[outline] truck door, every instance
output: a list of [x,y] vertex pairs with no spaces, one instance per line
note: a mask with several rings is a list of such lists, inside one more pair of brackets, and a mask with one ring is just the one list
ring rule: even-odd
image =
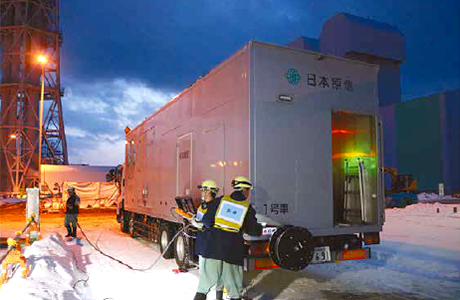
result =
[[137,191],[138,199],[138,205],[142,207],[146,207],[147,200],[145,190],[145,186],[146,164],[146,131],[143,131],[139,137],[138,154],[138,170],[137,185],[138,193]]
[[332,147],[334,191],[334,213],[335,225],[341,226],[358,225],[374,225],[378,224],[379,192],[378,188],[379,180],[379,168],[378,145],[376,122],[375,116],[346,112],[334,111],[332,115]]
[[142,193],[143,201],[147,207],[151,207],[153,203],[153,198],[155,194],[153,188],[156,181],[154,177],[158,175],[154,172],[156,165],[154,154],[155,148],[154,149],[155,133],[155,127],[149,127],[144,134],[144,158],[143,165],[144,171],[143,182],[143,186]]
[[176,144],[177,169],[176,182],[176,195],[179,196],[190,195],[191,191],[192,175],[192,133],[188,133],[184,135],[179,137]]

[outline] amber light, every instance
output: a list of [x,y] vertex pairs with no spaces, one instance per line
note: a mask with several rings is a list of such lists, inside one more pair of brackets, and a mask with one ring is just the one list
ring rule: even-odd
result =
[[364,241],[366,245],[379,244],[380,242],[379,232],[370,232],[368,233],[364,233]]
[[265,254],[269,254],[269,244],[267,243],[264,243],[260,244],[252,245],[250,249],[250,254],[255,255]]
[[360,250],[355,250],[343,251],[342,254],[342,260],[350,260],[365,259],[366,257],[366,250],[364,249],[358,249]]

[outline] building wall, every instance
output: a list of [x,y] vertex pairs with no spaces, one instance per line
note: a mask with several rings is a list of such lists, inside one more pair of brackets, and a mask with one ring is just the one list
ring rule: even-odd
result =
[[379,112],[382,123],[384,124],[385,130],[383,130],[384,156],[384,163],[385,167],[397,167],[397,150],[396,127],[396,105],[387,105],[389,106],[380,107]]
[[460,89],[446,92],[442,94],[443,96],[441,99],[445,108],[443,116],[443,124],[444,133],[442,134],[443,140],[443,157],[442,161],[443,169],[443,177],[445,184],[446,191],[452,192],[460,192]]
[[412,174],[418,182],[419,191],[438,191],[438,183],[444,183],[446,193],[455,193],[460,191],[460,89],[457,89],[411,100],[393,105],[396,122],[396,157],[398,173]]
[[436,190],[442,175],[442,146],[440,116],[441,107],[438,94],[436,95],[405,102],[401,102],[396,105],[397,141],[397,150],[398,172],[401,174],[413,174],[414,179],[418,180],[419,189],[424,190]]

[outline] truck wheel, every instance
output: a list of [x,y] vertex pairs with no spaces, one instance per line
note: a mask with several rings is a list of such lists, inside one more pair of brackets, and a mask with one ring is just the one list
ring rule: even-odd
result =
[[189,258],[189,244],[187,236],[183,233],[180,233],[176,238],[174,242],[174,255],[177,266],[178,265],[179,269],[186,269],[190,267]]
[[174,257],[174,249],[172,245],[170,245],[167,249],[168,243],[169,245],[171,241],[173,236],[173,232],[171,228],[165,224],[161,224],[163,225],[160,225],[159,234],[159,238],[158,238],[161,254],[162,252],[165,259],[169,259]]
[[128,223],[126,219],[126,212],[123,210],[121,210],[120,215],[120,230],[124,233],[128,233],[129,228],[128,227]]

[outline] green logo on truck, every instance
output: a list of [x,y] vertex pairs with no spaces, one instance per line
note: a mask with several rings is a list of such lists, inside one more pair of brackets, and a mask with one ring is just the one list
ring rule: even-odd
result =
[[296,69],[290,69],[285,73],[285,77],[289,83],[293,85],[297,85],[300,83],[301,77],[301,76]]

